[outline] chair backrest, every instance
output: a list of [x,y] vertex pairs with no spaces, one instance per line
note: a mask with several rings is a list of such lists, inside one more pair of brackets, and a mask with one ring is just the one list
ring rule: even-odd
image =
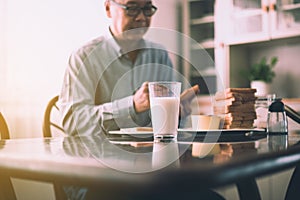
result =
[[[291,200],[299,198],[300,194],[299,186],[300,184],[300,164],[298,164],[295,168],[289,183],[288,186],[285,197],[285,200]],[[299,145],[298,143],[297,145]]]
[[59,97],[58,95],[54,97],[47,103],[46,109],[44,113],[43,124],[43,136],[46,137],[61,136],[65,135],[64,130],[61,126],[60,124],[59,115],[59,106],[58,108],[57,103],[58,101]]
[[0,138],[3,139],[10,139],[8,127],[5,119],[1,113],[0,111],[0,136],[1,136]]

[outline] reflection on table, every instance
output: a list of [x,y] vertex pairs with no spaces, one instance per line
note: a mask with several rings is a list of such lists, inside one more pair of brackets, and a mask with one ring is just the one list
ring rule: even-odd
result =
[[[262,133],[235,135],[221,135],[217,142],[213,143],[203,135],[192,135],[188,133],[182,133],[175,142],[162,142],[158,143],[152,142],[149,138],[144,140],[126,137],[118,137],[112,138],[108,134],[101,133],[92,136],[51,138],[41,138],[6,140],[0,140],[0,164],[1,188],[6,188],[4,196],[13,195],[9,182],[7,178],[14,177],[37,180],[54,183],[57,198],[82,194],[88,199],[98,198],[117,199],[128,197],[130,199],[138,199],[146,197],[158,197],[165,198],[186,197],[191,198],[204,193],[211,197],[210,188],[236,183],[243,192],[242,183],[248,183],[261,176],[270,174],[293,167],[300,162],[300,135],[295,132],[290,132],[288,137],[272,140]],[[278,141],[284,141],[280,147]],[[254,192],[252,197],[259,194]]]

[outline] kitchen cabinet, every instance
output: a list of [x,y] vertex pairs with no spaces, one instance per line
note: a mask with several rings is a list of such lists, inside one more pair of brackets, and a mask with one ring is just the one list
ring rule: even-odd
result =
[[278,0],[276,4],[275,5],[276,11],[275,9],[272,13],[273,16],[271,17],[272,21],[272,28],[271,33],[272,38],[275,38],[288,37],[300,35],[300,0]]
[[184,34],[187,36],[183,45],[184,51],[183,53],[185,61],[183,64],[184,67],[183,70],[184,75],[189,79],[191,85],[199,84],[201,88],[201,94],[211,94],[216,92],[216,76],[214,60],[215,60],[215,36],[214,23],[215,25],[214,8],[215,0],[184,0],[183,3],[183,22],[182,20]]
[[220,31],[219,37],[221,41],[228,45],[230,45],[255,42],[288,37],[296,36],[300,34],[300,0],[218,0],[216,3],[216,26],[218,26]]
[[215,9],[215,57],[216,69],[222,77],[222,81],[218,83],[218,89],[224,87],[250,87],[250,83],[241,75],[241,71],[245,70],[253,64],[258,62],[263,57],[270,58],[274,56],[278,57],[279,61],[275,68],[276,76],[271,85],[271,93],[274,93],[281,97],[288,98],[298,98],[300,94],[295,86],[300,84],[298,78],[300,74],[299,70],[299,65],[300,61],[297,55],[300,49],[300,0],[216,0]]
[[[208,89],[204,90],[204,94],[210,94],[228,87],[250,87],[250,83],[241,75],[241,71],[248,68],[265,56],[268,58],[275,56],[280,60],[275,68],[276,76],[271,87],[271,91],[282,97],[291,98],[298,98],[300,94],[297,88],[292,87],[300,84],[297,77],[300,75],[299,66],[300,61],[297,53],[300,49],[300,0],[184,0],[182,5],[183,7],[183,33],[189,37],[192,41],[184,41],[183,46],[184,58],[187,61],[183,63],[183,74],[189,79],[191,84],[198,83],[203,90],[206,85]],[[291,86],[286,88],[286,82]],[[207,54],[211,58],[207,60]]]

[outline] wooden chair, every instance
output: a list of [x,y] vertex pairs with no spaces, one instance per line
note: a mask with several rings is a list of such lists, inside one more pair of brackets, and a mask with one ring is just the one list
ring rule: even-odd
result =
[[61,136],[65,134],[64,131],[64,130],[61,126],[59,120],[59,106],[58,108],[57,103],[58,101],[59,97],[58,95],[54,97],[47,103],[46,109],[44,113],[43,124],[43,136],[46,137]]
[[0,111],[0,136],[1,136],[0,138],[3,139],[10,139],[8,127],[5,119],[1,113]]

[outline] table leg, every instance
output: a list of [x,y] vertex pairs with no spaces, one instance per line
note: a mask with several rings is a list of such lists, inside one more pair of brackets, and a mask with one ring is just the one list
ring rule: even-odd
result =
[[240,199],[241,200],[252,200],[261,199],[261,198],[257,184],[255,179],[254,178],[250,178],[252,179],[249,179],[236,183]]
[[0,199],[5,199],[16,200],[16,196],[14,190],[13,185],[9,176],[1,175],[0,178]]

